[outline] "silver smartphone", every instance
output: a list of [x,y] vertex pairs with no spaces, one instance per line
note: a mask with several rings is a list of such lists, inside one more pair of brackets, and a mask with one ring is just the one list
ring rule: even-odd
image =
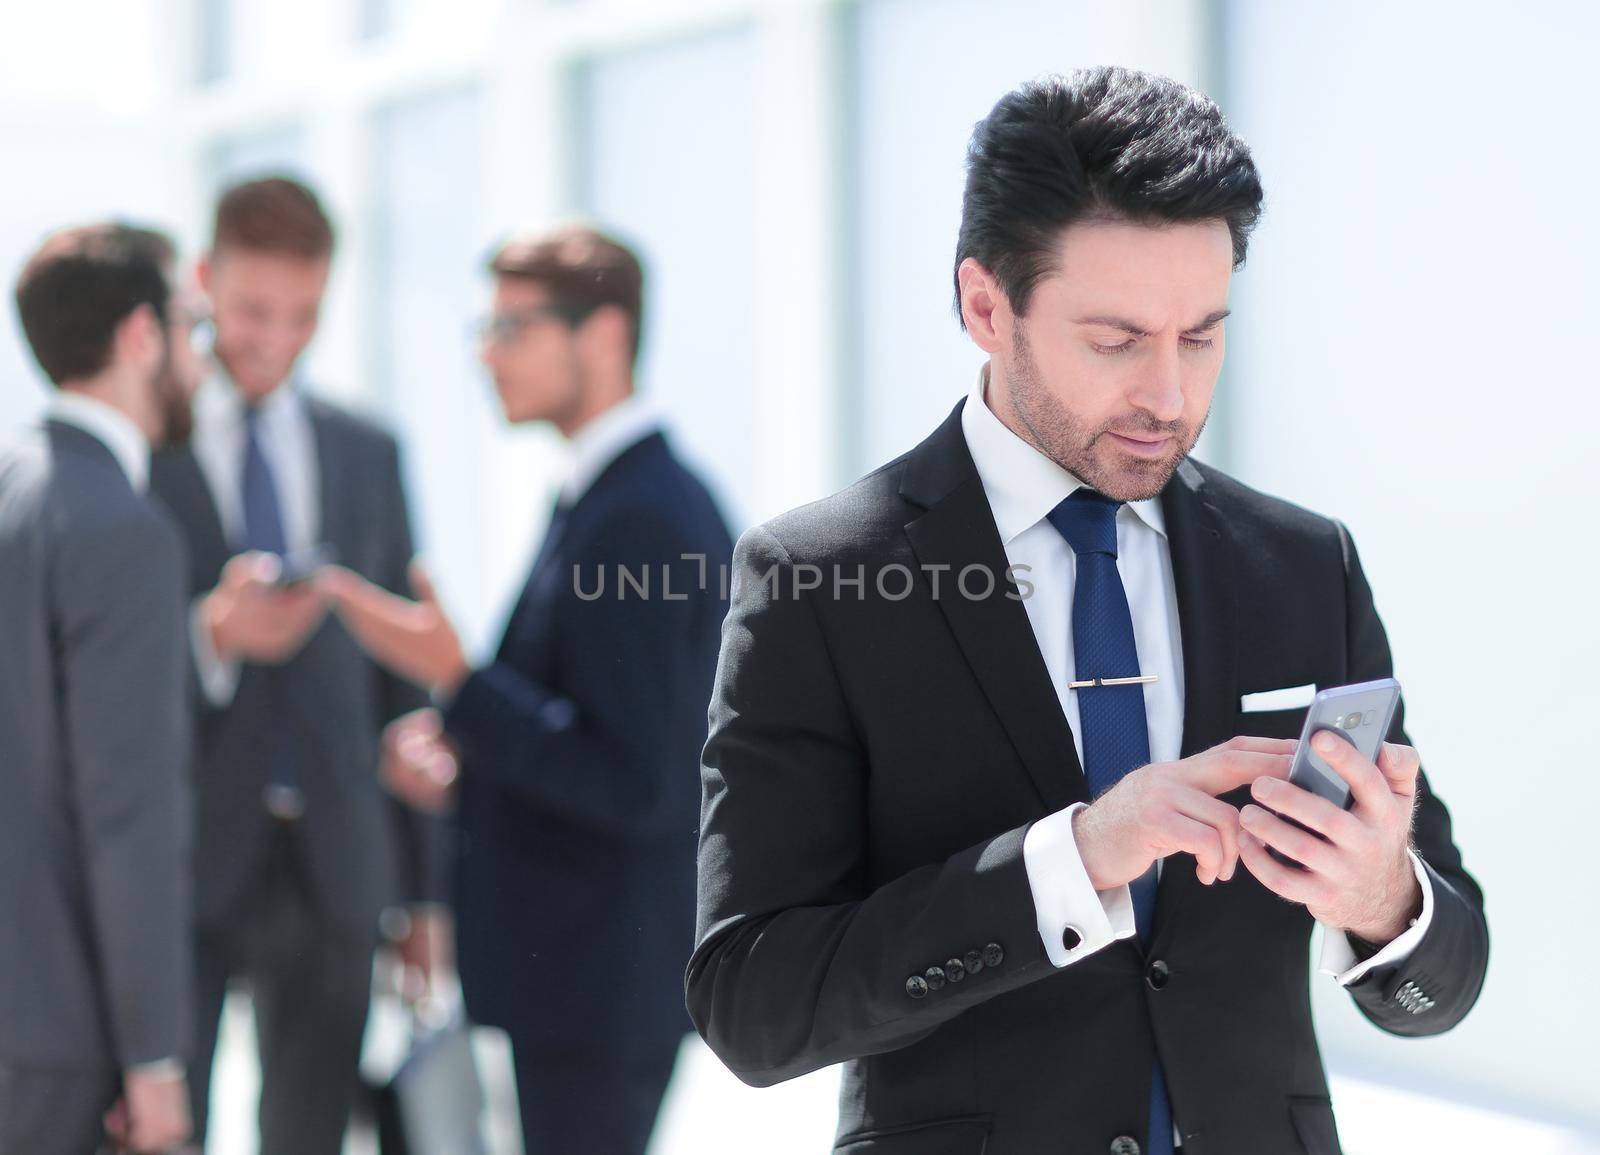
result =
[[292,551],[282,556],[279,573],[274,585],[281,589],[291,588],[312,580],[321,568],[336,563],[338,553],[330,543],[320,543],[299,551]]
[[[1326,689],[1318,691],[1308,709],[1288,780],[1344,809],[1350,805],[1349,785],[1312,749],[1311,740],[1319,731],[1327,730],[1353,745],[1366,758],[1375,762],[1388,733],[1400,700],[1401,686],[1394,678],[1386,678]],[[1273,857],[1287,863],[1299,865],[1275,850],[1271,850]]]

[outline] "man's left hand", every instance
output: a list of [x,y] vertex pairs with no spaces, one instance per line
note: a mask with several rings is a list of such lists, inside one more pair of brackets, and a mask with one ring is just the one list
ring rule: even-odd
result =
[[318,577],[319,586],[331,597],[341,620],[360,644],[376,661],[412,682],[446,696],[453,695],[470,671],[458,635],[439,601],[428,574],[419,562],[412,562],[409,578],[419,600],[412,601],[391,593],[347,569],[329,566]]
[[401,970],[401,995],[409,1003],[417,1003],[425,999],[438,997],[438,989],[442,976],[453,971],[453,931],[448,908],[422,904],[411,909],[409,926],[406,935],[396,944]]
[[[1421,911],[1423,895],[1408,855],[1420,760],[1412,746],[1384,743],[1376,763],[1363,757],[1350,743],[1324,731],[1312,738],[1314,751],[1351,787],[1352,805],[1347,811],[1296,785],[1270,778],[1257,779],[1251,793],[1259,804],[1241,808],[1240,858],[1262,885],[1288,900],[1303,903],[1317,921],[1381,946],[1398,937]],[[1268,846],[1299,863],[1304,869],[1280,863],[1268,854]],[[1309,829],[1302,830],[1284,819],[1290,818]]]
[[454,790],[459,771],[459,758],[445,735],[441,715],[433,707],[424,707],[397,718],[384,729],[381,746],[380,776],[385,787],[413,808],[424,812],[438,814],[447,812],[453,803]]

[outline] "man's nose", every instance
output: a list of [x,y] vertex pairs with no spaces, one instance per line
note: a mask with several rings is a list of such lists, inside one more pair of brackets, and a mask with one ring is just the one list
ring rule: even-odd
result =
[[1170,346],[1162,345],[1155,352],[1129,400],[1136,407],[1149,413],[1156,419],[1164,423],[1178,420],[1183,415],[1184,403],[1180,352],[1175,343]]

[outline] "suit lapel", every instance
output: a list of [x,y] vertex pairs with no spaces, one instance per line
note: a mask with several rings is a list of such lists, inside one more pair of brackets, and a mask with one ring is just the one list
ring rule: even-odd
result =
[[1172,561],[1183,649],[1185,704],[1181,756],[1190,756],[1230,737],[1235,716],[1236,672],[1236,602],[1230,541],[1224,520],[1206,491],[1201,473],[1191,460],[1185,459],[1161,496]]
[[339,468],[338,435],[333,423],[321,405],[313,399],[305,398],[306,413],[312,432],[317,474],[318,498],[317,512],[318,524],[312,527],[311,544],[329,543],[339,550],[342,546],[338,513],[344,507],[343,494],[344,475]]
[[212,486],[191,447],[164,449],[152,458],[152,490],[164,501],[183,527],[191,556],[190,565],[196,592],[207,590],[214,586],[233,551],[224,528]]
[[[937,604],[984,693],[1011,740],[1047,809],[1053,812],[1090,797],[1072,737],[1022,601],[1005,595],[1016,588],[1004,580],[1008,562],[990,506],[964,441],[959,406],[932,436],[912,451],[902,482],[901,495],[927,510],[905,527],[920,566],[940,568]],[[965,597],[956,586],[957,574],[971,565],[986,567],[996,578],[993,594],[981,599]]]
[[[667,450],[665,435],[657,428],[648,432],[622,450],[600,472],[574,502],[564,520],[558,521],[553,512],[521,590],[506,621],[497,655],[504,658],[515,636],[547,582],[546,571],[563,561],[570,551],[564,548],[571,536],[575,520],[622,476],[623,471]],[[594,576],[585,574],[583,579],[592,581]]]
[[[1170,550],[1183,651],[1184,707],[1180,757],[1187,757],[1227,740],[1233,733],[1237,689],[1236,672],[1237,610],[1231,544],[1225,522],[1206,489],[1203,475],[1192,460],[1184,459],[1161,496]],[[1186,895],[1199,885],[1188,865],[1177,867],[1170,859],[1158,895],[1153,950],[1159,947]]]

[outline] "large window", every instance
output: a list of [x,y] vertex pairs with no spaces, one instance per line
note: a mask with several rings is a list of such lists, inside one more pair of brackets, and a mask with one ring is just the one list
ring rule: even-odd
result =
[[1168,23],[1151,29],[1116,6],[1054,0],[870,0],[856,9],[851,57],[856,88],[853,210],[857,245],[851,299],[857,321],[861,469],[874,467],[915,445],[938,424],[973,383],[984,356],[961,331],[953,310],[953,269],[964,177],[964,151],[974,124],[988,114],[998,96],[1033,76],[1111,60],[1164,72],[1198,84],[1201,61],[1192,5],[1162,4]]
[[253,178],[266,174],[294,176],[298,179],[311,180],[307,167],[307,150],[304,132],[298,125],[289,124],[266,128],[259,128],[218,139],[209,149],[206,159],[206,178],[212,192],[236,180]]
[[[425,94],[391,104],[375,112],[373,131],[370,351],[375,405],[404,440],[412,515],[417,524],[419,543],[469,636],[483,638],[498,609],[486,595],[482,565],[485,538],[493,532],[484,515],[499,512],[496,494],[485,494],[480,451],[500,425],[491,390],[476,363],[470,325],[484,305],[482,266],[487,234],[481,219],[482,101],[474,89]],[[511,515],[533,523],[538,502],[522,495]]]
[[752,446],[755,322],[751,288],[755,280],[753,144],[756,127],[749,96],[753,83],[752,37],[738,28],[600,58],[583,67],[576,78],[579,152],[575,201],[581,211],[619,232],[639,250],[646,264],[647,294],[640,390],[667,413],[679,445],[711,478],[727,513],[742,523],[738,494],[758,466]]

